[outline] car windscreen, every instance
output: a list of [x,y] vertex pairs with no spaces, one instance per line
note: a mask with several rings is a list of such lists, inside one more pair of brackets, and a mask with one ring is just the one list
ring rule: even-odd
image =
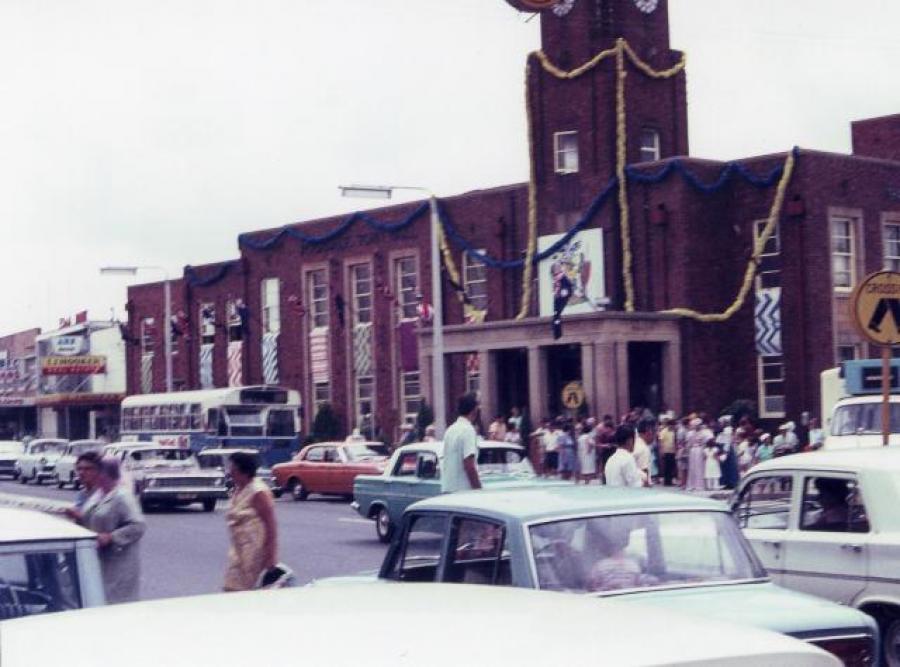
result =
[[345,445],[344,450],[350,461],[357,461],[361,462],[375,458],[383,458],[388,455],[387,449],[384,445],[361,444]]
[[144,462],[175,461],[183,461],[191,458],[191,451],[186,449],[166,448],[159,449],[134,451],[130,456],[133,461]]
[[200,468],[224,468],[225,464],[225,457],[218,454],[206,454],[200,453],[197,457]]
[[0,554],[0,621],[25,616],[81,608],[81,597],[78,582],[75,551],[71,550]]
[[766,576],[731,517],[721,512],[684,511],[590,517],[555,521],[532,526],[530,532],[532,555],[540,588],[585,593],[607,594],[621,591],[710,584],[759,579]]
[[89,451],[99,451],[102,447],[102,443],[85,443],[81,444],[75,444],[70,446],[69,451],[70,455],[78,456]]
[[[882,430],[881,414],[882,404],[879,400],[868,403],[859,403],[840,406],[835,410],[831,425],[831,436],[844,436],[862,434],[880,434]],[[891,403],[890,408],[890,433],[900,433],[900,403]]]
[[533,468],[529,460],[524,455],[524,451],[514,449],[498,447],[480,447],[478,453],[478,469],[480,474],[505,473],[528,474],[534,474]]

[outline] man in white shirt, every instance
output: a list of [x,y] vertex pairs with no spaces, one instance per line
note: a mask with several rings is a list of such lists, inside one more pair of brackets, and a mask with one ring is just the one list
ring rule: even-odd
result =
[[643,479],[632,452],[635,440],[635,433],[630,427],[621,426],[615,431],[614,440],[617,449],[607,461],[604,470],[604,474],[607,486],[618,486],[639,488],[644,485]]
[[478,489],[482,487],[477,468],[477,436],[473,423],[478,419],[479,405],[476,396],[470,393],[462,396],[458,403],[458,418],[445,432],[443,444],[443,458],[441,470],[441,493],[448,493],[460,490]]
[[637,435],[634,442],[634,446],[633,455],[638,468],[644,477],[646,486],[650,486],[652,482],[651,473],[651,446],[654,440],[655,434],[655,422],[648,420],[641,420],[637,426]]

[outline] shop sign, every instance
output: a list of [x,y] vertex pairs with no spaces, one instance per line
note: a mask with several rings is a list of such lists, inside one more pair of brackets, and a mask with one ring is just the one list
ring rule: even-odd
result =
[[53,354],[63,356],[72,356],[82,354],[85,350],[85,346],[86,340],[84,336],[78,335],[67,335],[63,336],[58,336],[50,339]]
[[99,355],[86,355],[82,356],[54,356],[41,358],[41,369],[42,375],[84,375],[101,374],[106,372],[106,357]]
[[125,394],[75,393],[57,393],[38,396],[35,400],[35,404],[41,406],[85,405],[102,405],[117,404],[121,402]]

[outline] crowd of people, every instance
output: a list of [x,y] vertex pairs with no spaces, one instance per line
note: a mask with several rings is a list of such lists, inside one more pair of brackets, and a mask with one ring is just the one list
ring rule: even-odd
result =
[[581,483],[619,483],[625,464],[620,451],[627,452],[633,460],[640,479],[638,484],[629,478],[626,485],[653,485],[676,486],[689,490],[734,489],[743,474],[756,463],[777,456],[821,448],[825,434],[813,417],[800,430],[794,422],[783,423],[774,435],[760,428],[746,414],[735,421],[731,416],[715,418],[700,412],[678,417],[671,413],[656,415],[643,408],[634,408],[616,422],[610,414],[598,419],[593,417],[544,419],[538,428],[523,439],[521,412],[514,407],[509,417],[496,416],[488,428],[486,438],[527,446],[540,474]]

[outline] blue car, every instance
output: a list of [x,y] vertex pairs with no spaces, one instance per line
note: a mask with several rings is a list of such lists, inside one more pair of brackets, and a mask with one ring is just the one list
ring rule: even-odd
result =
[[[384,582],[449,582],[521,587],[637,602],[731,622],[764,628],[803,639],[836,655],[847,665],[877,665],[878,627],[869,615],[820,598],[787,590],[773,584],[723,503],[704,498],[664,491],[573,485],[569,484],[481,490],[440,495],[412,504],[405,512],[377,577]],[[695,640],[702,641],[702,622]]]

